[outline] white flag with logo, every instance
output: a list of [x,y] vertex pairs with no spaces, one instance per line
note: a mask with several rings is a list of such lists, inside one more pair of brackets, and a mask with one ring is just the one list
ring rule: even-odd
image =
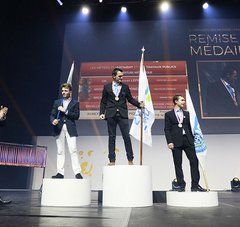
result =
[[[138,94],[138,100],[139,102],[143,101],[145,105],[145,107],[143,110],[143,143],[152,146],[152,141],[151,128],[153,123],[155,119],[155,115],[149,86],[147,77],[145,69],[143,62],[144,48],[143,50],[140,65],[139,79]],[[132,136],[138,140],[140,140],[141,124],[141,110],[137,109],[135,113],[133,121],[131,126],[130,133]]]
[[206,155],[206,152],[207,148],[203,138],[203,136],[196,114],[191,98],[188,90],[186,88],[186,100],[187,110],[189,111],[190,117],[190,122],[192,131],[194,138],[194,142],[196,153],[199,156]]

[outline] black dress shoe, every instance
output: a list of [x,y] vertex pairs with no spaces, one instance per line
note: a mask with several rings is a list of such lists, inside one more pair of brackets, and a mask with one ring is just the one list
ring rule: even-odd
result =
[[176,190],[179,192],[184,192],[185,191],[185,187],[180,187],[180,188]]
[[65,176],[59,173],[55,174],[57,175],[52,176],[53,179],[63,179],[64,177]]
[[79,173],[75,175],[75,178],[78,179],[83,179],[82,175]]
[[185,190],[185,185],[187,184],[180,184],[182,185],[178,184],[178,183],[176,179],[175,178],[172,182],[172,191],[184,192]]
[[176,186],[171,190],[173,191],[184,192],[185,191],[185,187],[183,186]]
[[4,205],[9,204],[13,201],[9,200],[3,200],[0,196],[0,205]]
[[203,188],[199,185],[196,187],[192,187],[191,190],[193,192],[206,192],[207,190]]

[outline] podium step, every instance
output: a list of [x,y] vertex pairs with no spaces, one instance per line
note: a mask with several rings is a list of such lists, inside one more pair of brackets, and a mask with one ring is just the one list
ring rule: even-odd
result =
[[183,192],[172,191],[168,191],[167,194],[167,205],[173,206],[190,207],[211,207],[218,206],[218,196],[217,192],[193,192],[189,191]]
[[44,180],[43,178],[42,194],[41,203],[42,206],[67,206],[76,207],[89,205],[91,202],[91,196],[90,180],[86,179],[49,179],[45,178]]
[[107,166],[103,168],[103,206],[120,207],[140,207],[151,206],[153,205],[152,192],[152,181],[151,166],[140,166],[136,165],[132,166],[126,165],[118,165],[116,166]]
[[[153,203],[166,203],[166,191],[153,191],[152,194],[153,192],[152,196],[153,194]],[[97,191],[98,195],[98,203],[101,204],[102,204],[103,192],[102,190],[99,190]]]

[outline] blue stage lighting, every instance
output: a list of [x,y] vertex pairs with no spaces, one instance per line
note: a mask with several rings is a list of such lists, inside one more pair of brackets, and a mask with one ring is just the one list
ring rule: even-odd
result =
[[166,1],[162,3],[161,2],[160,7],[161,11],[165,12],[169,10],[170,6],[169,2],[166,2]]
[[127,8],[124,6],[121,7],[121,12],[124,13],[128,12],[127,11]]
[[88,7],[85,6],[81,8],[83,9],[81,10],[82,14],[87,15],[89,14],[90,10]]
[[202,5],[203,9],[207,9],[209,6],[210,5],[206,2]]

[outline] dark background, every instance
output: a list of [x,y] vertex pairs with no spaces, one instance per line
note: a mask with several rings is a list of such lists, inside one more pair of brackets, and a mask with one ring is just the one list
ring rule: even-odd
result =
[[[54,99],[58,98],[58,93],[60,82],[65,25],[69,23],[73,23],[82,22],[80,17],[75,16],[78,14],[80,6],[78,5],[66,4],[60,7],[55,0],[36,0],[32,1],[26,0],[13,0],[0,2],[0,22],[1,28],[0,43],[1,47],[0,88],[0,103],[9,107],[9,112],[7,120],[1,125],[0,132],[0,140],[6,142],[29,144],[35,144],[34,138],[39,135],[46,136],[51,134],[51,126],[49,122],[49,115]],[[149,3],[145,2],[142,3],[128,4],[129,21],[133,21],[172,20],[193,20],[200,19],[204,17],[199,1],[176,1],[173,9],[169,16],[165,16],[159,13],[155,2]],[[31,170],[27,168],[0,167],[0,188],[27,188],[29,185],[29,179],[31,176]],[[109,22],[118,21],[117,15],[121,6],[117,4],[96,5],[94,4],[91,9],[91,18],[87,21],[96,22]],[[222,1],[216,4],[216,12],[210,16],[213,18],[239,18],[239,1]],[[139,60],[139,53],[136,52],[135,57]],[[202,122],[202,127],[205,128],[206,122]],[[217,128],[218,121],[212,126]],[[167,56],[160,60],[169,60]],[[158,122],[155,127],[161,126]]]

